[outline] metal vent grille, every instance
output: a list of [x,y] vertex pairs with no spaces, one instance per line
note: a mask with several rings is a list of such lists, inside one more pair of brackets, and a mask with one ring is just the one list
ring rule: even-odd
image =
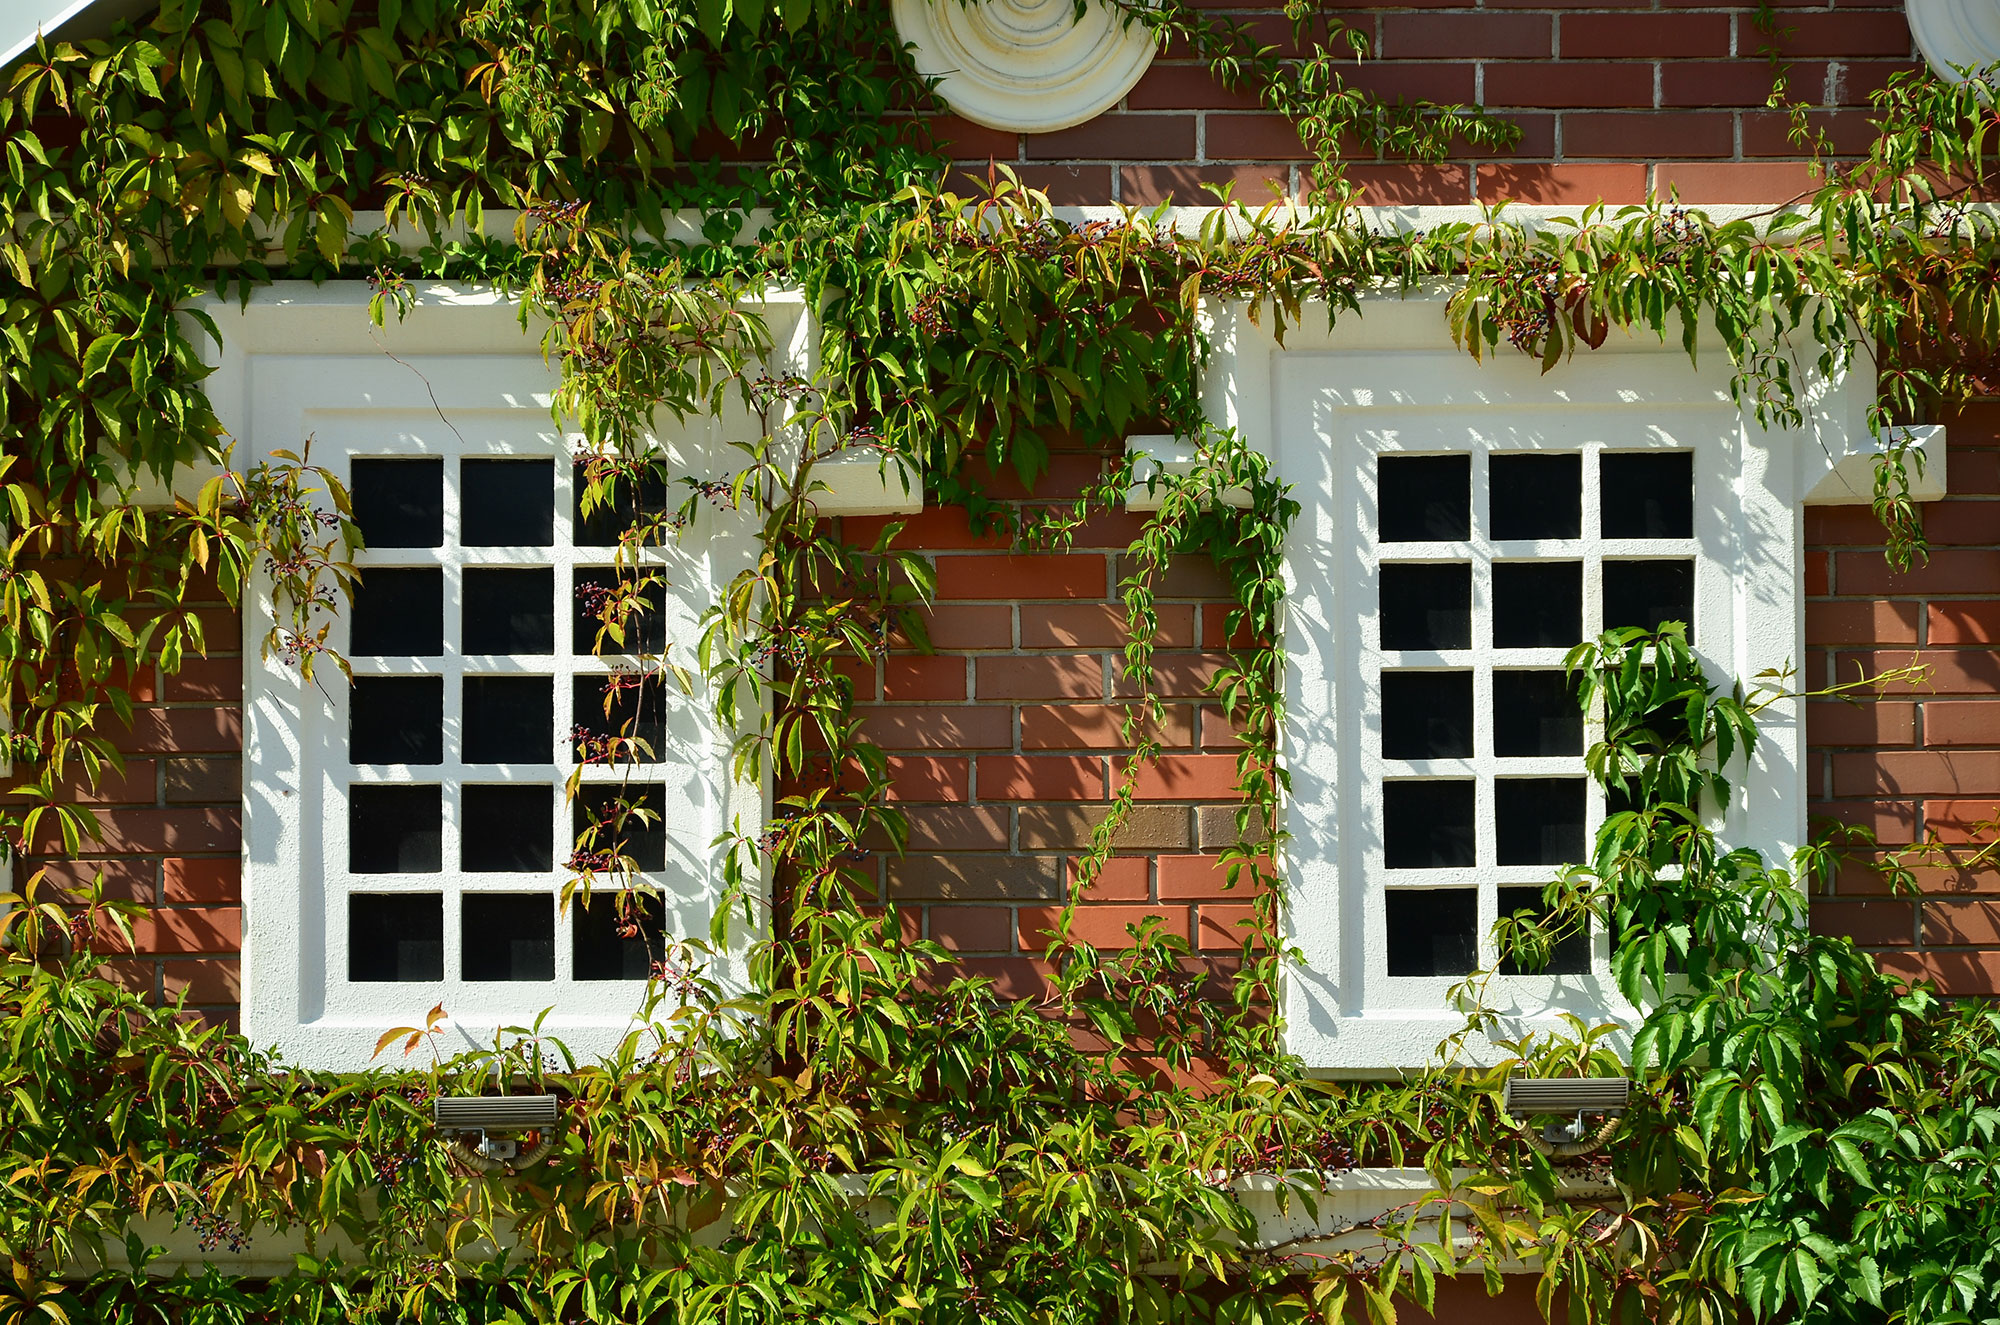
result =
[[1624,1111],[1629,1101],[1630,1081],[1625,1078],[1532,1078],[1512,1077],[1504,1085],[1504,1106],[1508,1112],[1517,1116],[1578,1112],[1611,1113]]
[[443,1131],[516,1131],[552,1127],[558,1119],[558,1099],[552,1095],[511,1095],[505,1096],[452,1097],[440,1096],[434,1102],[434,1122]]

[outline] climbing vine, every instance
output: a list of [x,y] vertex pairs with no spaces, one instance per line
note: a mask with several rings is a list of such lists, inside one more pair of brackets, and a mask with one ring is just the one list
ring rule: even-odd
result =
[[[1,487],[11,516],[0,608],[17,800],[2,822],[18,860],[0,982],[0,1230],[5,1320],[850,1321],[1393,1320],[1398,1300],[1433,1305],[1441,1279],[1537,1267],[1544,1309],[1584,1320],[1978,1320],[1993,1317],[2000,1018],[1886,978],[1865,955],[1806,926],[1801,890],[1833,868],[1831,844],[1779,863],[1716,840],[1714,824],[1778,678],[1747,696],[1706,677],[1675,627],[1606,636],[1569,660],[1605,731],[1590,768],[1621,800],[1588,859],[1550,881],[1548,917],[1507,917],[1500,937],[1524,965],[1585,922],[1618,936],[1614,972],[1641,1020],[1622,1059],[1608,1026],[1497,1044],[1507,1061],[1371,1083],[1315,1081],[1285,1055],[1274,993],[1285,968],[1278,556],[1295,507],[1262,458],[1202,415],[1203,302],[1240,301],[1280,330],[1427,281],[1453,282],[1447,332],[1472,354],[1529,352],[1551,372],[1617,333],[1718,339],[1744,409],[1770,425],[1800,421],[1807,373],[1873,372],[1880,430],[1988,384],[2000,315],[1992,222],[1965,204],[1983,173],[1992,88],[1901,76],[1876,100],[1877,144],[1790,208],[1726,224],[1664,202],[1534,228],[1500,214],[1413,234],[1368,225],[1344,181],[1342,143],[1435,160],[1455,140],[1504,149],[1514,131],[1472,107],[1385,105],[1346,86],[1338,66],[1367,42],[1301,5],[1302,59],[1260,49],[1241,26],[1177,3],[1134,13],[1296,122],[1314,158],[1312,206],[1232,200],[1194,224],[1165,207],[1074,227],[999,166],[983,182],[952,177],[883,8],[820,0],[290,1],[174,0],[109,41],[39,48],[15,67],[5,102]],[[108,983],[97,949],[135,910],[96,891],[62,896],[31,856],[74,849],[95,825],[75,790],[114,768],[135,674],[201,653],[208,592],[270,615],[264,647],[338,685],[326,628],[355,576],[352,510],[308,450],[249,458],[170,511],[141,506],[137,489],[225,447],[202,390],[203,293],[242,294],[278,275],[373,280],[377,319],[398,317],[421,278],[478,279],[517,294],[564,374],[556,409],[586,437],[584,512],[622,523],[616,580],[590,589],[599,647],[624,652],[654,606],[650,548],[690,536],[705,505],[754,517],[763,554],[714,604],[695,647],[642,654],[634,677],[700,691],[737,731],[736,771],[776,784],[773,820],[725,841],[729,892],[713,933],[660,939],[644,1029],[604,1062],[580,1062],[532,1026],[482,1052],[447,1055],[434,1017],[385,1038],[385,1070],[351,1077],[305,1071]],[[1236,598],[1216,696],[1244,738],[1232,876],[1256,904],[1232,963],[1208,964],[1156,927],[1100,951],[1058,926],[1047,1002],[1007,1001],[878,912],[856,853],[904,840],[882,753],[862,738],[844,666],[921,635],[931,567],[888,530],[860,547],[818,514],[815,466],[857,446],[916,462],[932,492],[1032,548],[1056,547],[1141,481],[1160,498],[1128,561],[1130,758],[1078,886],[1085,897],[1157,740],[1150,678],[1158,576],[1178,556],[1212,556]],[[1636,1110],[1594,1167],[1553,1164],[1497,1101],[1511,1069],[1634,1076]],[[434,1138],[427,1103],[496,1078],[563,1098],[560,1135],[534,1170],[472,1173]],[[1313,1246],[1263,1243],[1245,1190],[1267,1180],[1310,1203],[1329,1173],[1408,1164],[1435,1189]],[[564,904],[638,906],[628,840],[655,812],[623,786],[579,833]],[[145,1274],[162,1220],[193,1230],[206,1252],[296,1232],[292,1269],[261,1279]],[[1018,518],[980,493],[975,464],[1038,480],[1057,441],[1103,455],[1101,480],[1075,505]],[[733,473],[677,473],[646,444],[652,421],[729,405],[755,422]],[[824,338],[810,379],[764,377],[759,295],[779,282],[804,289]],[[1874,502],[1897,565],[1925,556],[1907,449],[1888,442]],[[1195,443],[1192,472],[1139,475],[1122,439],[1155,428]],[[720,979],[715,954],[753,934],[749,991]],[[1469,983],[1460,1045],[1495,1028]],[[628,728],[584,755],[623,764],[641,738]],[[1208,1066],[1200,1091],[1170,1071]]]

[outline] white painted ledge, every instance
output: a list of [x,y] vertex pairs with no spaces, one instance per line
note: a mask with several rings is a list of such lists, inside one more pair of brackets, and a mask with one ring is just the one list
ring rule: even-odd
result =
[[923,510],[924,495],[921,472],[901,456],[869,447],[853,447],[815,463],[810,471],[813,482],[824,487],[810,496],[820,515],[915,514]]
[[[1872,505],[1875,493],[1876,458],[1886,448],[1863,431],[1846,451],[1817,458],[1808,454],[1805,459],[1819,474],[1805,489],[1804,505]],[[1947,462],[1946,431],[1944,425],[1913,425],[1888,429],[1889,442],[1908,442],[1910,457],[1907,462],[1911,497],[1920,503],[1944,498],[1947,487]]]
[[[1191,440],[1168,434],[1143,434],[1126,437],[1126,453],[1134,457],[1133,484],[1126,492],[1125,505],[1129,511],[1152,512],[1162,509],[1166,494],[1160,479],[1167,476],[1185,476],[1195,471],[1197,447]],[[1233,487],[1220,494],[1224,504],[1241,509],[1253,504],[1249,489]]]

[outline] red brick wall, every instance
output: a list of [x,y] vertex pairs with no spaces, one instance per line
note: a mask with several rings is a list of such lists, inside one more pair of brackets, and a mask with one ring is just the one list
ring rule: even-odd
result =
[[1814,900],[1815,926],[1848,935],[1879,954],[1887,969],[1935,979],[1948,994],[2000,995],[2000,869],[1974,858],[1982,843],[2000,841],[2000,828],[1979,826],[2000,817],[2000,558],[2000,403],[1981,403],[1948,417],[1948,497],[1923,508],[1932,554],[1928,564],[1897,575],[1884,562],[1880,529],[1867,508],[1820,508],[1807,511],[1807,679],[1822,685],[1920,662],[1931,669],[1927,684],[1902,686],[1866,704],[1817,701],[1809,714],[1810,790],[1820,813],[1871,828],[1885,846],[1934,841],[1940,849],[1909,857],[1925,895],[1918,901],[1892,896],[1883,878],[1862,861],[1843,871],[1831,896]]
[[[1784,201],[1814,185],[1788,138],[1786,114],[1766,108],[1774,73],[1762,50],[1772,41],[1752,25],[1757,6],[1690,0],[1413,0],[1383,5],[1335,0],[1332,7],[1372,39],[1373,59],[1348,66],[1347,82],[1390,98],[1484,105],[1521,126],[1524,135],[1514,152],[1431,165],[1357,161],[1350,175],[1381,203],[1440,204],[1509,199],[1531,203],[1632,202],[1676,188],[1689,203]],[[1168,50],[1150,67],[1119,108],[1069,130],[1023,137],[953,121],[954,153],[972,165],[1004,160],[1061,204],[1208,202],[1201,184],[1231,182],[1245,201],[1268,201],[1267,179],[1297,192],[1306,155],[1288,121],[1264,110],[1254,96],[1227,93],[1186,50]],[[1916,64],[1901,0],[1778,1],[1778,49],[1788,67],[1792,97],[1814,107],[1812,123],[1830,134],[1837,152],[1858,153],[1867,143],[1866,97],[1893,72]],[[1291,28],[1280,5],[1211,0],[1213,10],[1250,21],[1263,41],[1292,51]]]

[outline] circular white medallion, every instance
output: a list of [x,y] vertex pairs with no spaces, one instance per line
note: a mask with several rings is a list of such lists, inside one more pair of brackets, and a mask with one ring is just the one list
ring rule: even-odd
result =
[[893,17],[900,36],[914,47],[915,68],[924,76],[939,78],[938,93],[962,117],[988,127],[1015,132],[1046,132],[1079,124],[1114,106],[1137,81],[1153,59],[1157,42],[1143,22],[1103,0],[1089,0],[1080,20],[1073,0],[894,0]]
[[1922,53],[1935,71],[1947,80],[1960,81],[1962,68],[1981,70],[2000,60],[2000,5],[1991,0],[1906,0],[1906,18]]

